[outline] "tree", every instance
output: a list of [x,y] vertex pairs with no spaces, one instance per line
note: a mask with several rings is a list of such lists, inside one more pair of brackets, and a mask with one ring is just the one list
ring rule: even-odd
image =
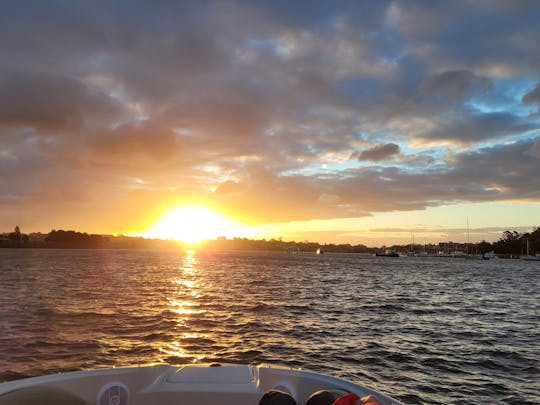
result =
[[9,239],[13,242],[20,242],[21,240],[21,234],[19,226],[16,226],[14,230],[14,232],[12,232],[8,235]]
[[540,252],[540,228],[536,227],[532,232],[526,232],[522,234],[516,231],[510,231],[508,230],[503,232],[503,237],[493,244],[494,249],[496,253],[500,253],[516,255],[523,254],[528,240],[529,242],[530,253]]
[[492,244],[484,240],[477,244],[478,252],[481,253],[485,253],[490,251],[494,249],[493,248]]

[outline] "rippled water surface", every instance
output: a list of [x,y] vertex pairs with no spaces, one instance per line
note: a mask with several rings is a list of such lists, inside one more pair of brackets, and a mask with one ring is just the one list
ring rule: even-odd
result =
[[0,381],[60,371],[161,362],[178,363],[204,362],[273,363],[327,373],[376,388],[407,403],[540,403],[540,263],[511,260],[478,261],[458,259],[368,257],[360,255],[330,254],[326,255],[248,252],[193,252],[181,253],[140,251],[0,249]]

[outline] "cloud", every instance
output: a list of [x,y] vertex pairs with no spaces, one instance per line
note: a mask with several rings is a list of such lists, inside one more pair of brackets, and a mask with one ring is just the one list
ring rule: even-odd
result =
[[106,95],[88,87],[78,80],[69,77],[51,73],[28,70],[20,70],[18,71],[0,71],[0,125],[4,126],[21,127],[27,126],[41,129],[58,131],[79,130],[86,124],[95,126],[95,120],[110,120],[121,112],[121,107]]
[[440,140],[448,140],[457,141],[465,143],[473,143],[493,138],[518,134],[538,128],[538,124],[524,119],[511,113],[502,112],[485,113],[481,114],[466,112],[448,117],[442,116],[437,118],[437,126],[419,134],[419,137]]
[[[362,216],[369,212],[395,210],[412,210],[441,205],[466,202],[479,202],[527,199],[539,199],[540,181],[535,174],[538,167],[538,158],[527,153],[534,144],[531,140],[508,145],[500,145],[481,149],[477,151],[459,153],[454,158],[456,163],[451,167],[433,166],[418,174],[398,167],[351,169],[344,175],[321,179],[316,176],[293,176],[278,178],[267,181],[261,173],[240,180],[245,182],[246,192],[254,196],[256,204],[268,208],[265,212],[272,221],[286,220],[289,208],[303,219]],[[335,196],[324,201],[318,197],[324,194]],[[272,206],[284,209],[280,214]],[[335,202],[328,205],[318,204],[323,202]]]
[[457,1],[444,4],[420,1],[316,2],[307,7],[282,1],[252,2],[67,2],[53,0],[46,3],[7,1],[0,16],[0,181],[0,223],[11,222],[15,214],[36,220],[35,209],[51,212],[51,218],[75,220],[82,211],[93,213],[86,223],[97,227],[99,217],[114,223],[114,213],[134,218],[163,201],[198,197],[252,215],[254,222],[363,216],[373,211],[416,209],[455,202],[539,198],[531,188],[538,165],[538,119],[530,113],[531,105],[539,103],[539,53],[534,51],[540,35],[540,8],[536,2],[479,2]]
[[241,192],[242,188],[238,185],[238,183],[231,180],[229,180],[223,182],[219,184],[214,192],[217,194],[225,194]]
[[463,70],[447,71],[432,77],[425,82],[422,86],[423,93],[436,96],[453,101],[463,101],[469,98],[473,95],[484,92],[492,88],[492,82],[489,78],[481,77],[475,75],[469,71]]
[[121,125],[109,131],[100,133],[91,139],[91,144],[101,158],[107,157],[113,159],[125,160],[133,156],[137,157],[144,156],[160,160],[179,156],[184,139],[176,134],[168,127],[147,121],[144,121],[137,124],[129,124]]
[[377,145],[369,149],[364,150],[360,152],[354,153],[353,156],[357,158],[361,161],[382,161],[387,160],[400,153],[399,145],[392,143],[385,144]]
[[540,83],[538,83],[535,88],[530,91],[523,96],[522,101],[523,103],[530,104],[537,103],[535,104],[540,104]]
[[393,28],[410,37],[417,38],[421,38],[435,34],[446,27],[451,20],[450,15],[456,13],[448,5],[444,5],[437,7],[428,3],[418,1],[414,2],[395,1],[390,4],[387,9],[386,19]]
[[540,137],[538,137],[534,142],[534,143],[531,147],[526,153],[531,156],[537,159],[540,159]]

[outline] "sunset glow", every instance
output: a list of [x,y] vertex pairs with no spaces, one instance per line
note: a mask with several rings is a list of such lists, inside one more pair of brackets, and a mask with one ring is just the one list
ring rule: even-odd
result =
[[540,56],[540,2],[501,0],[436,2],[391,0],[344,2],[294,2],[222,2],[130,2],[129,13],[118,2],[59,2],[50,0],[29,14],[26,2],[10,2],[2,9],[0,79],[0,232],[10,232],[18,225],[23,233],[47,233],[56,228],[103,235],[138,235],[194,241],[221,236],[314,241],[324,243],[408,243],[412,236],[421,241],[466,240],[466,218],[470,217],[469,236],[475,240],[497,240],[505,230],[527,231],[540,224]]
[[156,222],[148,229],[140,234],[149,238],[168,239],[172,239],[191,244],[199,242],[203,240],[214,239],[218,237],[225,237],[229,238],[250,236],[248,228],[237,223],[223,215],[206,207],[194,205],[184,205],[171,209],[158,218]]

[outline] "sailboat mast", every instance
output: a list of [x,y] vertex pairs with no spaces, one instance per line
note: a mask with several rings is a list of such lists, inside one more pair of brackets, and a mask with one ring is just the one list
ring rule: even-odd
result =
[[467,215],[467,243],[466,250],[467,256],[469,253],[469,245],[470,241],[469,224],[469,219]]

